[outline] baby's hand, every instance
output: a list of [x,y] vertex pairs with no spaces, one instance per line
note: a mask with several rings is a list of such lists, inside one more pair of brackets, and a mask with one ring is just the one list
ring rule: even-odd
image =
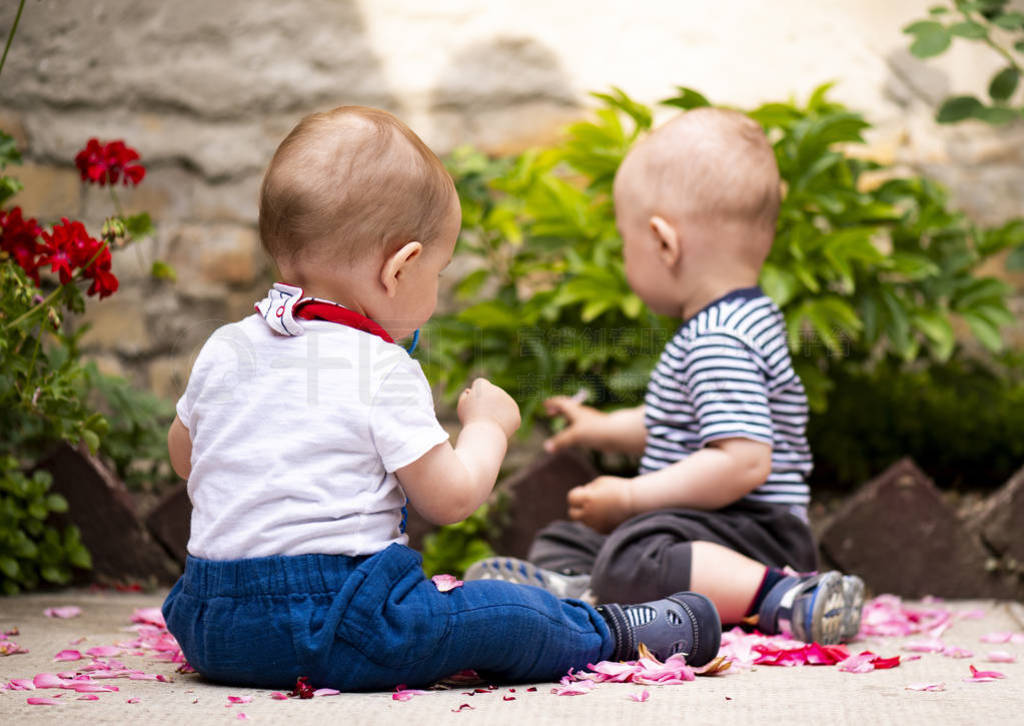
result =
[[464,426],[473,421],[480,420],[491,420],[497,423],[509,438],[518,429],[521,421],[518,405],[503,389],[482,378],[477,378],[460,396],[457,406],[457,413],[460,421]]
[[545,409],[549,416],[563,416],[568,424],[565,428],[544,442],[544,449],[550,453],[569,446],[577,445],[589,448],[600,448],[603,431],[602,424],[607,415],[592,407],[586,406],[570,397],[556,396],[544,401]]
[[573,520],[580,521],[600,533],[608,533],[632,515],[632,499],[630,489],[631,479],[612,476],[601,476],[584,485],[570,489],[567,496],[569,517]]

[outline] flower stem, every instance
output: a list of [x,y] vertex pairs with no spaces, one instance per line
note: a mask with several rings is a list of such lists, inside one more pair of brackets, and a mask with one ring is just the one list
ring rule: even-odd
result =
[[22,12],[25,4],[25,0],[20,0],[18,9],[5,45],[2,57],[0,57],[0,73],[1,73],[6,60],[7,55],[17,29]]
[[[50,305],[67,285],[60,285],[43,300],[39,303],[3,327],[4,330],[12,329],[31,317],[37,312]],[[93,264],[93,263],[108,246],[107,240],[103,240],[95,253],[86,264],[79,268],[67,284],[72,284],[80,279],[86,269]]]

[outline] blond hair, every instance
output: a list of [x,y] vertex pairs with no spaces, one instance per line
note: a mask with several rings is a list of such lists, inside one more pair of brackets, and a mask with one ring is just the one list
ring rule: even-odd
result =
[[278,264],[324,259],[325,253],[351,262],[372,251],[386,250],[413,240],[426,244],[439,236],[442,225],[451,213],[455,187],[442,162],[411,129],[387,111],[359,106],[345,106],[307,116],[284,138],[273,157],[262,182],[259,210],[259,229],[262,246]]
[[742,223],[759,236],[773,237],[780,204],[780,178],[774,152],[760,125],[742,113],[727,109],[704,107],[683,113],[654,131],[632,151],[626,161],[636,164],[644,187],[651,195],[650,204],[677,210],[688,218],[710,224]]

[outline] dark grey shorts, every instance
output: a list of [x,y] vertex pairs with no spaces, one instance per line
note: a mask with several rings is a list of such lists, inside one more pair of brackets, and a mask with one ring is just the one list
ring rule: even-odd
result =
[[809,527],[786,506],[754,502],[739,502],[719,510],[666,509],[639,515],[626,521],[608,535],[603,535],[577,522],[557,521],[542,529],[535,538],[529,554],[530,561],[546,569],[592,574],[591,588],[599,602],[633,603],[655,599],[690,588],[691,542],[701,541],[717,543],[771,567],[789,566],[798,571],[811,571],[817,569],[817,551]]

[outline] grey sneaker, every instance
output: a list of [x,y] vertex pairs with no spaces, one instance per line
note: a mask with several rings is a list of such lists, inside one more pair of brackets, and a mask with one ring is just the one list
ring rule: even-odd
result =
[[525,585],[539,587],[561,598],[571,598],[583,600],[591,604],[596,604],[596,600],[590,590],[590,576],[585,574],[581,575],[568,575],[545,569],[521,559],[509,557],[493,557],[476,562],[468,568],[464,576],[465,580],[495,579]]
[[767,594],[759,611],[758,628],[766,634],[789,634],[796,639],[809,643],[815,642],[823,645],[839,643],[844,637],[848,627],[852,627],[852,621],[848,616],[842,576],[837,570],[813,575],[789,576],[779,581]]
[[865,598],[865,587],[862,579],[854,575],[847,575],[842,577],[842,587],[844,602],[844,609],[842,625],[842,641],[848,642],[856,638],[860,629],[862,614]]

